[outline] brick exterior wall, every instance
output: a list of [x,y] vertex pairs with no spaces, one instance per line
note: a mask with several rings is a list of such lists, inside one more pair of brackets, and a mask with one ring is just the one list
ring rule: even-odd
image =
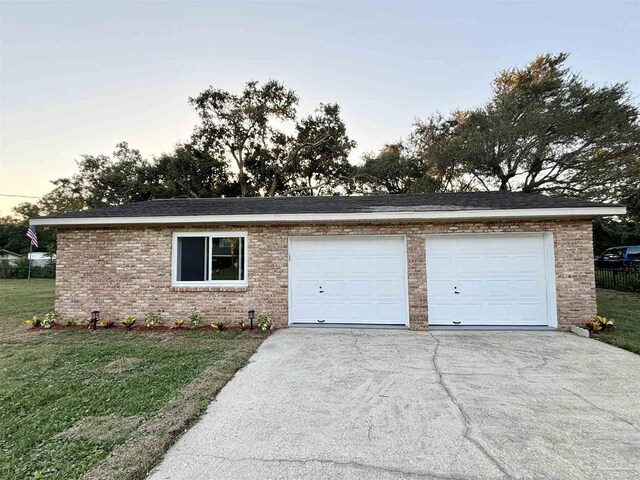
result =
[[[87,319],[94,308],[100,310],[102,318],[120,319],[127,314],[142,318],[146,312],[161,311],[165,319],[186,318],[195,308],[201,312],[205,321],[212,321],[219,317],[234,320],[246,317],[248,308],[267,313],[278,327],[287,327],[288,316],[288,237],[305,235],[402,234],[407,238],[410,325],[412,329],[426,329],[428,324],[425,246],[426,235],[448,233],[525,232],[554,232],[558,321],[561,328],[581,323],[594,315],[596,310],[592,247],[592,223],[590,219],[462,222],[423,222],[379,224],[363,223],[284,225],[238,225],[76,228],[58,228],[56,307],[63,318]],[[171,287],[171,266],[172,232],[177,231],[201,231],[248,231],[248,288],[223,288],[219,287],[175,288]]]

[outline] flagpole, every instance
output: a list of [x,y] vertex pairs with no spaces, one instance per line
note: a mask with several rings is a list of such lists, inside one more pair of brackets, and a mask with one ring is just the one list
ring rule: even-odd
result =
[[30,241],[30,248],[28,258],[28,286],[30,286],[31,270],[31,256],[33,244]]

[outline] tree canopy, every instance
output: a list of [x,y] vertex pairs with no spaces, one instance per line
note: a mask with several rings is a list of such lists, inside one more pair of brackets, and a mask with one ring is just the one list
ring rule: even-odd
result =
[[[321,103],[313,113],[300,116],[298,94],[274,79],[264,83],[249,81],[238,94],[211,86],[189,100],[200,118],[190,139],[156,158],[146,159],[124,141],[117,145],[112,155],[82,155],[72,176],[53,180],[54,189],[34,204],[24,204],[15,210],[17,217],[3,219],[4,225],[22,223],[28,216],[141,201],[154,198],[191,197],[409,193],[484,190],[506,190],[581,197],[586,199],[624,203],[631,213],[624,219],[609,219],[596,222],[597,243],[640,242],[640,133],[639,110],[625,83],[600,86],[591,84],[567,67],[567,53],[540,55],[524,67],[505,69],[494,79],[490,99],[480,107],[443,114],[436,113],[416,121],[404,140],[383,146],[377,153],[365,154],[358,164],[348,162],[355,143],[348,135],[338,104]],[[0,249],[15,244],[3,239],[0,234]]]

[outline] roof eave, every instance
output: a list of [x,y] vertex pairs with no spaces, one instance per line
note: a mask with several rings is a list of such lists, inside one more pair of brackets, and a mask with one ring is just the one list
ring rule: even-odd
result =
[[430,220],[434,221],[457,220],[525,219],[534,219],[572,217],[588,217],[622,215],[626,214],[626,208],[620,206],[592,207],[509,209],[489,209],[434,211],[412,211],[333,213],[266,214],[218,215],[147,216],[131,217],[87,217],[75,218],[53,217],[42,217],[30,219],[30,225],[39,226],[99,226],[132,225],[191,224],[307,223],[320,222],[395,221]]

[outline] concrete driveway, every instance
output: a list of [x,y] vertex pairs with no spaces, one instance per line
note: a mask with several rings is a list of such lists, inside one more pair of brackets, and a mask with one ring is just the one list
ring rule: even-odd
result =
[[251,361],[220,393],[203,418],[176,443],[152,474],[150,479],[416,479],[640,479],[640,356],[589,339],[558,332],[415,332],[390,330],[290,329],[277,332],[264,343]]

